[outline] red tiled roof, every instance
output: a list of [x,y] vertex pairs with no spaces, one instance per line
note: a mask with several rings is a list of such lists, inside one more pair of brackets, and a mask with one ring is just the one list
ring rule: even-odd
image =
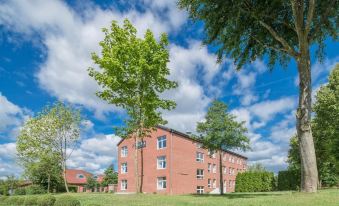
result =
[[[92,176],[97,176],[97,180],[100,184],[103,180],[104,175],[93,175],[93,174],[88,172],[84,170],[74,169],[67,169],[66,172],[66,179],[68,184],[86,184],[87,182],[87,177]],[[82,175],[83,177],[84,178],[80,178],[79,175]]]

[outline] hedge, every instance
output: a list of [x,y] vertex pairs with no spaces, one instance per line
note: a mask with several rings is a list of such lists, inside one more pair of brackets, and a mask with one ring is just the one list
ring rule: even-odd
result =
[[37,201],[37,205],[40,206],[53,206],[56,200],[56,198],[54,196],[50,195],[42,195],[44,196],[40,196]]
[[278,174],[278,190],[282,191],[287,190],[299,190],[300,180],[300,176],[299,171],[295,170],[288,170],[286,171],[280,171]]
[[274,175],[273,172],[268,172],[264,171],[262,172],[246,172],[237,174],[235,191],[238,192],[262,192],[273,191],[275,187]]
[[37,205],[37,201],[38,197],[36,196],[26,196],[24,203],[25,206],[33,206]]
[[42,186],[36,185],[33,185],[26,187],[26,194],[30,195],[37,194],[42,194],[46,193],[46,191]]
[[25,195],[26,193],[26,189],[24,188],[18,188],[14,190],[14,194],[17,195]]
[[81,206],[81,205],[80,201],[75,198],[76,197],[68,196],[60,196],[56,201],[54,205],[55,206]]

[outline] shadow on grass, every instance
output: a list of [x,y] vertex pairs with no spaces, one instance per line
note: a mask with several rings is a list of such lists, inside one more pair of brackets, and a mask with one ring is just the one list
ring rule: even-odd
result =
[[193,194],[190,196],[194,197],[198,197],[196,198],[203,197],[223,197],[229,199],[247,198],[254,198],[259,197],[272,196],[270,197],[276,196],[280,196],[284,194],[276,193],[231,193],[229,194],[220,195],[218,194],[201,194],[203,195]]

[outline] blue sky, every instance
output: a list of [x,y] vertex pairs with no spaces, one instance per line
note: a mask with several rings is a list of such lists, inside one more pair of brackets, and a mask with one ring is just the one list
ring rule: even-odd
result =
[[[202,46],[203,24],[189,21],[186,13],[177,9],[174,1],[161,0],[101,1],[29,1],[12,0],[0,2],[0,177],[12,174],[20,175],[22,170],[16,163],[15,138],[25,120],[39,112],[44,105],[59,100],[76,105],[81,108],[84,119],[82,123],[84,129],[79,146],[74,152],[68,163],[70,167],[81,168],[94,172],[101,173],[110,163],[116,163],[116,144],[120,139],[113,134],[112,126],[120,124],[123,114],[120,109],[106,103],[98,98],[94,94],[99,88],[95,81],[88,76],[87,67],[94,66],[90,58],[90,53],[99,51],[98,42],[104,37],[100,28],[109,27],[111,20],[121,22],[128,17],[137,29],[140,38],[148,27],[158,37],[163,32],[168,33],[170,41],[169,49],[171,74],[169,78],[179,82],[178,89],[167,92],[162,96],[175,100],[178,105],[174,111],[164,113],[164,118],[170,122],[167,126],[184,132],[194,131],[196,122],[203,120],[207,107],[215,97],[229,104],[230,112],[236,115],[239,120],[246,121],[253,150],[243,153],[249,157],[249,163],[260,162],[271,170],[276,171],[286,168],[286,159],[289,139],[295,132],[295,112],[298,95],[297,70],[295,64],[292,60],[286,69],[277,65],[273,71],[269,71],[263,59],[247,65],[239,72],[235,71],[232,59],[226,59],[220,64],[216,64],[216,57],[213,52],[213,48]],[[326,83],[328,74],[335,63],[339,60],[338,43],[330,40],[326,41],[325,57],[322,63],[312,59],[313,88],[315,92],[322,84]]]

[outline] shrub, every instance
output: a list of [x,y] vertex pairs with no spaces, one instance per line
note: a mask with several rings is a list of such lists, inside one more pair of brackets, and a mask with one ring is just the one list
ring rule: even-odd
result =
[[15,188],[14,194],[17,195],[25,195],[26,193],[26,189],[24,188],[17,188],[16,190]]
[[262,192],[273,191],[275,183],[274,178],[274,174],[271,172],[264,171],[261,171],[257,172],[249,172],[239,173],[236,178],[236,184],[235,191],[238,192]]
[[24,203],[25,206],[33,206],[37,205],[37,196],[26,196]]
[[278,190],[282,191],[287,190],[298,190],[300,183],[300,176],[299,171],[295,170],[288,170],[286,171],[279,171],[278,176]]
[[53,206],[56,200],[56,198],[54,196],[50,195],[42,195],[44,196],[40,196],[37,201],[37,204],[40,206]]
[[78,201],[75,197],[69,196],[62,196],[58,198],[55,203],[54,206],[79,206],[81,205],[79,199]]
[[20,196],[20,198],[19,196],[16,202],[16,205],[24,205],[25,199],[25,197],[24,196]]
[[11,196],[9,197],[4,201],[5,205],[17,205],[17,200],[18,202],[19,197],[15,196]]
[[26,187],[26,194],[30,195],[35,194],[42,194],[46,193],[46,191],[42,186],[36,185],[33,185]]

